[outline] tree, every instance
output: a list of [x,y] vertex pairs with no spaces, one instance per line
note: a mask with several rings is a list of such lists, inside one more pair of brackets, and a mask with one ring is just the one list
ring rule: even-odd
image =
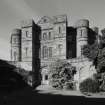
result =
[[76,72],[76,68],[66,61],[62,60],[59,60],[55,61],[55,62],[51,64],[49,72],[49,79],[50,83],[53,87],[63,89],[65,87],[69,88],[73,88],[73,79],[74,75]]
[[93,63],[95,66],[97,71],[97,75],[100,75],[98,79],[100,83],[100,89],[104,91],[105,91],[105,78],[104,80],[105,76],[102,75],[105,75],[105,37],[103,37],[105,36],[101,37],[101,41],[98,45],[98,43],[94,43],[93,45],[88,45],[84,46],[83,50],[83,54],[88,58],[93,61]]
[[105,47],[102,47],[103,42],[102,40],[100,44],[96,43],[95,43],[92,45],[85,45],[83,48],[83,55],[87,57],[88,59],[89,57],[89,60],[93,61],[93,63],[97,69],[97,70],[99,73],[101,69],[105,67]]
[[92,60],[92,61],[96,59],[98,55],[99,51],[99,46],[96,41],[95,43],[91,45],[87,44],[89,45],[84,45],[83,50],[83,55],[88,58],[90,59],[88,60]]

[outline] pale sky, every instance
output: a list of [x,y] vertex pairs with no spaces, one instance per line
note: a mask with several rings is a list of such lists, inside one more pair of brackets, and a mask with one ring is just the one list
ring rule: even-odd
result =
[[105,0],[0,0],[0,59],[10,60],[10,38],[12,29],[16,28],[20,26],[20,21],[33,18],[37,24],[37,21],[43,16],[53,16],[58,15],[67,14],[69,25],[73,26],[78,19],[82,19],[84,18],[89,20],[90,22],[90,27],[97,26],[101,29],[100,30],[103,28],[105,28]]

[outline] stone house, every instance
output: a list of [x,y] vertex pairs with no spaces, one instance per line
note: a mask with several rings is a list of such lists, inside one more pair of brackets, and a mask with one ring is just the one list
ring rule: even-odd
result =
[[39,79],[39,74],[41,74],[42,79],[40,80],[41,84],[49,85],[48,74],[49,67],[51,63],[58,59],[66,60],[76,67],[77,68],[77,72],[75,76],[74,75],[74,79],[77,83],[77,88],[78,90],[79,83],[83,80],[87,78],[96,72],[94,67],[92,66],[92,62],[91,62],[86,58],[84,56],[82,52],[83,52],[83,46],[89,44],[93,44],[96,40],[98,44],[98,29],[97,27],[91,28],[89,26],[89,21],[86,19],[81,19],[76,22],[75,26],[68,26],[67,16],[65,15],[58,15],[60,16],[49,17],[45,16],[43,17],[35,24],[33,20],[23,21],[21,24],[21,29],[15,29],[12,31],[11,38],[11,61],[15,62],[16,65],[25,69],[29,71],[33,71],[33,83],[37,83],[37,82]]

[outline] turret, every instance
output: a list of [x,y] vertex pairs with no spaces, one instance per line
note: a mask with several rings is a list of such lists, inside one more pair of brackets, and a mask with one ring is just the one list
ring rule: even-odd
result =
[[88,44],[88,31],[89,25],[89,21],[85,19],[81,19],[79,20],[78,20],[76,24],[77,32],[77,57],[82,57],[83,55],[83,46]]
[[21,61],[21,30],[19,29],[13,29],[11,36],[11,61]]

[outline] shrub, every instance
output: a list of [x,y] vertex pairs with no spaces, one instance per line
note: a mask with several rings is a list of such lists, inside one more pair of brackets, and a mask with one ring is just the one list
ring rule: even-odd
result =
[[98,81],[90,78],[87,79],[82,82],[81,82],[79,87],[81,92],[84,93],[86,92],[95,93],[99,91],[99,85]]
[[100,91],[105,91],[105,73],[101,73],[100,84]]
[[71,90],[74,90],[74,88],[75,90],[74,85],[72,81],[70,82],[65,82],[64,87],[63,85],[63,89],[69,90],[67,89]]
[[67,88],[73,89],[73,85],[71,84],[74,84],[70,82],[73,82],[74,76],[74,75],[76,72],[76,68],[69,63],[65,61],[61,60],[57,60],[57,61],[51,64],[49,72],[49,81],[51,86],[55,88],[60,89],[66,88],[69,89]]

